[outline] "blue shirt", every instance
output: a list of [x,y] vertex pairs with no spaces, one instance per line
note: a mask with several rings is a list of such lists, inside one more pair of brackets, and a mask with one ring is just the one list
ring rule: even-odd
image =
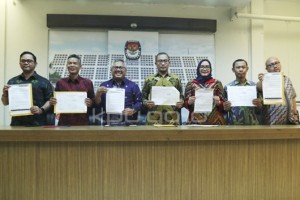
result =
[[137,124],[138,111],[139,111],[142,105],[142,95],[140,90],[137,84],[131,81],[126,78],[124,78],[124,80],[120,83],[122,84],[118,84],[112,79],[102,83],[100,86],[103,86],[109,88],[121,88],[125,89],[125,108],[127,108],[134,109],[136,112],[133,116],[129,117],[127,117],[120,115],[111,114],[107,115],[106,112],[106,94],[101,95],[101,107],[103,108],[104,112],[103,119],[105,124],[118,125]]

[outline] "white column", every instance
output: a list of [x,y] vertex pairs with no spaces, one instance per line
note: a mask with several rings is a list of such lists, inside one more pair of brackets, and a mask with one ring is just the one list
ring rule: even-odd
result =
[[[264,20],[251,19],[251,38],[250,45],[251,51],[250,49],[251,57],[250,55],[251,61],[251,71],[252,77],[249,78],[255,82],[258,81],[257,75],[258,77],[258,73],[265,72],[264,61],[265,63],[264,48]],[[254,14],[264,14],[264,1],[260,0],[252,0],[251,3],[251,13]]]

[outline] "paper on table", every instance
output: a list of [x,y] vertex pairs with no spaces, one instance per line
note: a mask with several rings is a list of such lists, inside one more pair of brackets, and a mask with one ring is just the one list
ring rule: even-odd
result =
[[153,124],[153,126],[158,127],[177,127],[177,125],[171,124]]
[[56,91],[55,93],[54,91],[54,96],[57,100],[57,104],[54,107],[54,112],[57,113],[86,113],[87,111],[87,107],[85,103],[85,99],[87,98],[87,93],[85,92],[81,92],[63,91],[59,91],[61,92]]
[[32,85],[30,84],[15,84],[10,86],[8,90],[9,96],[9,107],[10,115],[13,116],[21,116],[32,115],[32,114],[29,108],[33,106],[32,91]]
[[106,113],[111,114],[121,114],[125,107],[125,89],[119,88],[108,88],[108,90],[106,94]]
[[228,98],[228,99],[231,103],[231,105],[232,107],[237,106],[254,106],[252,102],[253,100],[257,98],[257,93],[256,86],[227,86]]
[[280,72],[276,72],[272,73],[265,73],[264,75],[264,79],[262,83],[263,89],[263,98],[264,104],[283,104],[284,102],[284,97],[283,78],[283,74]]
[[217,127],[221,125],[209,125],[195,124],[189,124],[185,126],[192,127]]
[[180,94],[178,90],[174,87],[162,86],[152,86],[151,95],[151,100],[155,102],[155,105],[176,105],[176,103],[180,101]]
[[195,94],[196,99],[195,101],[194,108],[194,112],[197,113],[208,113],[212,111],[213,101],[213,89],[206,89],[198,88],[200,89],[196,89]]

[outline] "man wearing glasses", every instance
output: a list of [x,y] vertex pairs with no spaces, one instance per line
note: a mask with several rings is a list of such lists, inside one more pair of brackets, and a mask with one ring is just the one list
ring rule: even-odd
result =
[[[180,78],[176,75],[169,72],[170,60],[168,54],[163,52],[157,54],[155,58],[155,62],[157,69],[157,73],[154,74],[146,78],[142,91],[143,100],[143,104],[148,111],[147,116],[147,125],[154,124],[180,124],[180,110],[183,105],[183,99],[182,86]],[[175,106],[167,105],[155,105],[155,102],[151,100],[150,94],[151,92],[152,86],[158,86],[175,87],[179,92],[180,96],[180,100]]]
[[9,93],[8,90],[10,85],[17,84],[26,84],[30,83],[32,85],[32,89],[33,105],[30,109],[32,115],[22,116],[13,116],[11,122],[10,126],[39,126],[47,124],[46,115],[47,109],[48,111],[50,107],[49,102],[50,97],[53,95],[53,88],[49,80],[41,76],[36,73],[35,69],[37,65],[37,60],[35,55],[32,52],[26,51],[21,53],[20,57],[19,64],[23,72],[19,75],[9,80],[7,84],[3,88],[3,92],[1,100],[4,105],[8,105],[9,103],[8,97]]
[[[299,124],[299,118],[296,103],[296,93],[291,81],[288,77],[284,75],[284,93],[285,97],[284,104],[280,104],[264,105],[262,108],[262,123],[266,125],[278,125],[295,124]],[[268,73],[277,72],[281,72],[281,64],[277,57],[271,57],[266,60],[265,66],[266,64],[266,69]],[[259,81],[257,84],[257,88],[262,94],[262,83],[264,78],[264,74],[260,73],[258,76]]]
[[[103,125],[114,125],[118,126],[127,125],[134,125],[138,124],[138,113],[142,105],[142,96],[138,85],[125,77],[127,71],[124,60],[120,59],[113,62],[111,69],[112,79],[102,83],[96,92],[95,103],[101,107],[104,111],[103,118]],[[119,88],[125,90],[125,96],[124,103],[125,107],[121,114],[107,114],[106,103],[107,92],[111,88]]]

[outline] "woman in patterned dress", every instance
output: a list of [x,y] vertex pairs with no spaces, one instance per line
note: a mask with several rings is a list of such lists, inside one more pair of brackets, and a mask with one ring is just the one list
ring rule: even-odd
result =
[[[186,124],[192,124],[215,125],[225,125],[226,123],[224,116],[224,111],[223,104],[225,100],[224,97],[224,91],[222,83],[218,80],[212,77],[212,70],[210,61],[208,59],[204,59],[199,62],[197,69],[197,77],[187,83],[185,90],[185,94],[184,107],[189,110],[189,116]],[[209,113],[194,113],[194,106],[196,98],[195,95],[195,90],[200,88],[207,89],[213,89],[213,102],[212,111]]]

